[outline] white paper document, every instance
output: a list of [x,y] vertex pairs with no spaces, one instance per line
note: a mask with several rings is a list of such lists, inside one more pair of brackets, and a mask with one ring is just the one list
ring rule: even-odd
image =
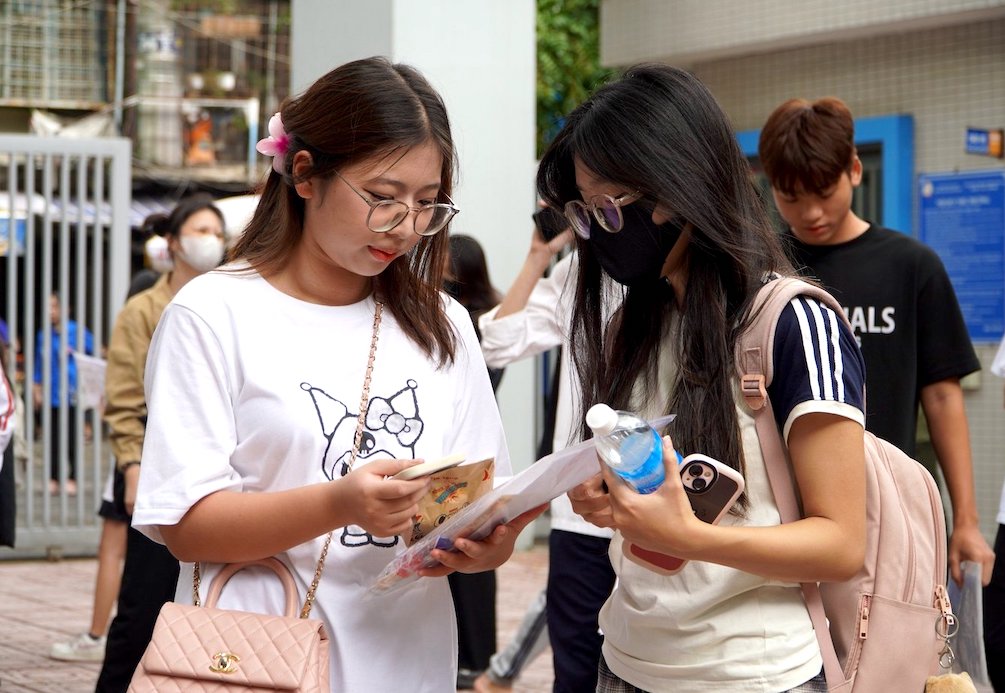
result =
[[105,378],[107,362],[103,359],[74,351],[73,356],[76,364],[78,383],[77,398],[77,406],[86,409],[96,408],[100,410],[104,408]]
[[[389,563],[370,587],[371,592],[379,594],[387,593],[419,578],[417,570],[436,566],[437,562],[429,554],[435,548],[451,551],[455,538],[479,540],[490,534],[495,527],[508,522],[527,511],[549,502],[600,472],[595,443],[591,439],[553,453],[539,460],[457,513],[447,521],[397,556]],[[675,418],[671,415],[652,420],[651,424],[658,430]]]

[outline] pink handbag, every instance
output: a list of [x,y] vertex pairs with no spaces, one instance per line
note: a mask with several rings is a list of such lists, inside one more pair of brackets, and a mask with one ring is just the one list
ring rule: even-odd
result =
[[[328,636],[324,625],[320,620],[297,617],[298,605],[297,590],[288,568],[275,557],[256,561],[226,565],[211,584],[204,606],[167,603],[163,606],[156,621],[151,641],[144,653],[128,689],[129,693],[189,691],[207,692],[271,690],[326,693],[330,690]],[[275,616],[215,608],[223,587],[237,571],[250,566],[262,566],[273,570],[284,585],[286,596],[286,616]]]
[[[322,621],[308,618],[319,586],[332,536],[330,531],[323,546],[312,583],[298,617],[298,591],[289,569],[275,557],[248,562],[225,565],[210,585],[204,607],[199,604],[200,564],[195,564],[193,579],[193,606],[165,602],[156,620],[152,637],[131,680],[128,693],[172,693],[180,691],[207,693],[268,690],[326,693],[330,692],[328,635]],[[274,571],[284,586],[286,597],[286,616],[274,616],[215,608],[223,586],[238,571],[249,566],[262,566]],[[349,469],[353,467],[360,447],[380,327],[383,303],[376,302],[371,343]]]

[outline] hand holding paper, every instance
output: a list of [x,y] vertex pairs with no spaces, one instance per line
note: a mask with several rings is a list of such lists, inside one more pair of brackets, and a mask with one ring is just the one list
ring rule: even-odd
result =
[[[513,521],[523,514],[545,504],[597,474],[599,465],[593,440],[588,440],[544,457],[497,488],[492,490],[465,508],[393,559],[380,574],[370,588],[371,592],[379,594],[389,592],[417,579],[423,575],[420,571],[427,571],[441,564],[432,554],[433,550],[456,551],[455,543],[456,539],[466,539],[476,542],[486,538],[498,527]],[[668,416],[653,421],[653,426],[663,426],[674,417]],[[435,571],[430,575],[442,573]]]
[[525,527],[547,509],[548,504],[543,504],[518,516],[509,522],[495,527],[489,535],[479,542],[466,538],[458,538],[453,541],[453,550],[432,549],[430,556],[440,564],[430,568],[424,568],[418,571],[421,577],[439,577],[455,572],[473,573],[496,569],[512,555],[516,539]]

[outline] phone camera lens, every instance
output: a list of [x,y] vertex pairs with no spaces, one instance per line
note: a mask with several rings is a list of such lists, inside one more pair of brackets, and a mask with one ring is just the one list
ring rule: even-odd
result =
[[689,467],[688,472],[691,476],[697,477],[701,477],[703,474],[703,467],[698,464],[694,464]]
[[694,490],[698,492],[702,491],[706,488],[707,484],[706,480],[702,478],[696,478],[691,481],[691,486]]

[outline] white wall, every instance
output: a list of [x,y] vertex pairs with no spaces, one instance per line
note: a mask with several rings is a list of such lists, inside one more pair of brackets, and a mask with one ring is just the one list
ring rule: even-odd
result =
[[838,3],[831,0],[759,0],[755,3],[732,0],[603,0],[601,7],[601,59],[604,65],[624,65],[644,60],[659,60],[685,66],[701,61],[785,49],[827,41],[871,37],[961,23],[971,23],[1005,16],[1005,0],[844,0]]
[[319,77],[340,64],[356,59],[376,55],[392,56],[391,18],[394,0],[291,0],[291,94],[299,93]]
[[[536,2],[527,0],[293,0],[291,84],[297,92],[330,69],[347,61],[379,54],[417,67],[441,94],[447,106],[460,163],[454,199],[462,211],[452,224],[452,231],[477,237],[488,255],[492,282],[503,292],[515,278],[525,256],[532,228],[529,216],[535,208],[535,32]],[[535,447],[534,414],[535,390],[533,361],[508,366],[498,396],[514,467],[519,470],[532,462]]]

